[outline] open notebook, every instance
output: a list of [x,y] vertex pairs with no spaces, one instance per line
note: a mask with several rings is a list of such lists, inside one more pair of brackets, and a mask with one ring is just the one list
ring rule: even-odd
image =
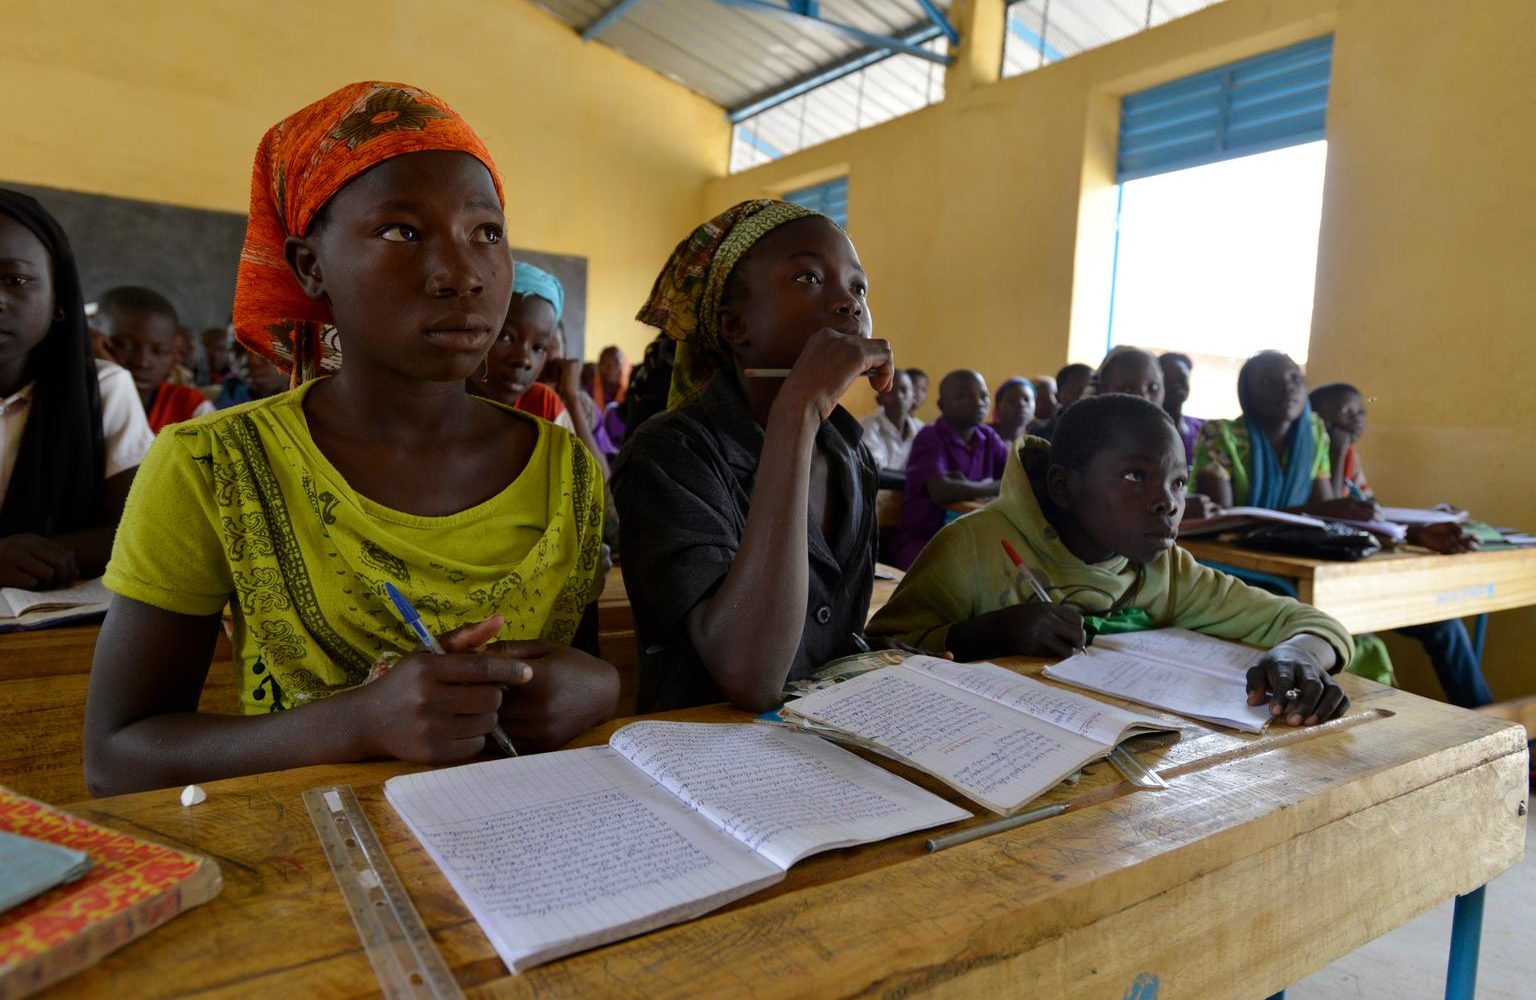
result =
[[477,764],[392,778],[385,783],[385,796],[447,877],[508,967],[517,972],[554,958],[692,918],[774,883],[798,860],[816,852],[870,842],[967,818],[972,814],[818,737],[757,725],[709,725],[654,721],[634,723],[615,732],[607,745]]
[[1268,705],[1247,705],[1246,673],[1263,657],[1265,651],[1182,629],[1172,628],[1097,637],[1088,650],[1044,669],[1044,676],[1093,691],[1129,700],[1242,731],[1260,734],[1271,719]]
[[1137,715],[1074,692],[1061,690],[990,663],[958,663],[929,656],[913,656],[898,665],[874,670],[786,704],[780,711],[785,723],[866,745],[931,775],[999,814],[1014,812],[1091,761],[1107,756],[1119,742],[1134,735],[1171,729],[1164,721]]
[[15,588],[0,588],[0,632],[41,627],[52,624],[60,624],[100,614],[106,611],[112,596],[98,578],[71,587],[48,591],[32,591]]

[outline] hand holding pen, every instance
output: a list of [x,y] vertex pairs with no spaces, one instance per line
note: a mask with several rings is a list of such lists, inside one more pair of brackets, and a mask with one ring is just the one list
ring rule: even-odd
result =
[[504,625],[500,615],[435,637],[423,627],[413,608],[391,585],[386,585],[403,617],[424,647],[399,659],[384,677],[359,689],[358,696],[367,699],[370,731],[378,752],[413,762],[438,763],[467,759],[481,752],[498,727],[498,716],[505,688],[526,684],[534,675],[529,664],[485,648]]
[[1039,579],[1007,539],[1001,539],[1002,546],[1019,575],[1020,582],[1027,585],[1042,606],[1054,610],[1051,615],[1052,620],[1042,623],[1054,627],[1054,631],[1065,641],[1073,643],[1071,648],[1073,653],[1086,655],[1085,641],[1086,637],[1082,625],[1081,614],[1075,610],[1053,602]]

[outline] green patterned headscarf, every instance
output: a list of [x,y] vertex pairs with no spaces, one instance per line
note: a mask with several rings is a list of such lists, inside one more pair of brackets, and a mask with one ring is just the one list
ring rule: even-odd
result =
[[655,281],[649,298],[637,315],[638,321],[657,328],[678,342],[667,407],[673,410],[699,397],[708,381],[725,363],[718,321],[725,286],[736,264],[756,242],[783,224],[820,213],[796,204],[770,199],[744,201],[699,227],[679,243]]

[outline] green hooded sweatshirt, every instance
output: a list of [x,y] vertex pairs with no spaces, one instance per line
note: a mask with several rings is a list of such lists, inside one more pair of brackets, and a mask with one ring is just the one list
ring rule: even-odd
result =
[[1049,442],[1033,437],[1009,457],[999,497],[985,507],[946,525],[926,546],[889,601],[870,622],[867,630],[934,652],[946,651],[949,627],[1032,598],[1000,542],[1006,539],[1040,578],[1053,600],[1073,606],[1087,615],[1104,616],[1139,608],[1156,628],[1179,627],[1268,649],[1297,634],[1313,634],[1327,641],[1337,653],[1340,667],[1349,665],[1354,643],[1338,621],[1312,607],[1250,586],[1232,576],[1201,565],[1184,549],[1176,546],[1144,566],[1119,556],[1100,563],[1087,564],[1069,551],[1043,513],[1030,481],[1043,482],[1049,462]]

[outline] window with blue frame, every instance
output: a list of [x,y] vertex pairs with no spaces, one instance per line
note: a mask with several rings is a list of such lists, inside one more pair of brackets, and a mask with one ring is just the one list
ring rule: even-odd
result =
[[1321,37],[1123,97],[1116,168],[1119,196],[1106,349],[1121,344],[1188,355],[1194,362],[1186,413],[1199,417],[1236,416],[1235,373],[1245,358],[1262,349],[1283,350],[1304,366],[1309,348],[1326,153],[1325,127],[1332,51],[1332,37]]
[[783,199],[809,208],[831,218],[843,227],[847,228],[848,184],[847,176],[785,193]]

